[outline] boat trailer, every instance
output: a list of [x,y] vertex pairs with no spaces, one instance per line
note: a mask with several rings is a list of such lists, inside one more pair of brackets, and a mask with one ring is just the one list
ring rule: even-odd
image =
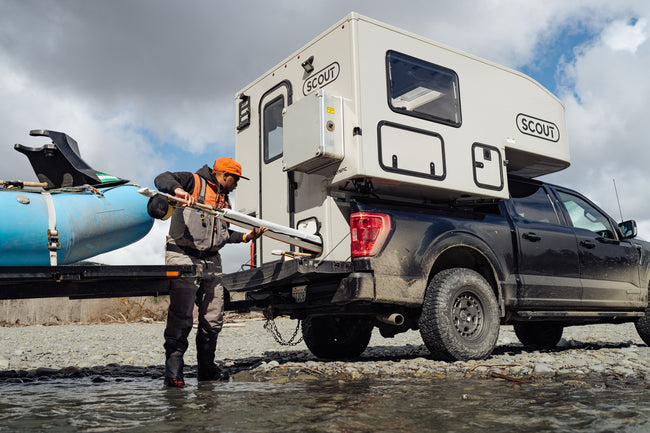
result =
[[169,288],[172,280],[182,278],[198,278],[202,271],[200,266],[187,265],[179,266],[155,265],[109,265],[81,264],[79,265],[42,266],[0,266],[0,300],[45,298],[52,297],[67,297],[74,299],[151,296],[160,296],[169,294]]

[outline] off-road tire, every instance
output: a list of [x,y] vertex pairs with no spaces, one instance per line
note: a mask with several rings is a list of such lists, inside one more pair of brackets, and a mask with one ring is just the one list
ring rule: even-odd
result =
[[649,302],[648,306],[645,311],[645,316],[640,318],[635,322],[635,326],[638,333],[640,337],[646,345],[650,346],[650,295],[649,298]]
[[520,342],[527,348],[536,349],[549,349],[554,348],[558,344],[562,337],[564,326],[560,324],[546,323],[533,322],[529,323],[514,323],[513,326],[515,333]]
[[436,359],[451,361],[477,359],[483,359],[490,355],[496,344],[498,338],[500,323],[497,301],[492,288],[482,275],[473,270],[465,268],[453,268],[442,271],[435,275],[427,287],[419,321],[420,334],[427,348]]
[[342,316],[325,316],[313,317],[309,316],[302,321],[302,332],[305,343],[311,352],[317,357],[327,359],[348,359],[358,357],[367,347],[370,341],[373,325],[368,319]]

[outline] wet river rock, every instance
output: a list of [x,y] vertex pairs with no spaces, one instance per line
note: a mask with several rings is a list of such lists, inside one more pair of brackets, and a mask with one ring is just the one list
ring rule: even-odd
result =
[[[292,381],[309,381],[322,379],[359,380],[366,378],[382,378],[419,377],[431,379],[480,378],[508,381],[514,384],[555,380],[570,386],[632,384],[650,387],[650,348],[642,342],[632,324],[612,325],[595,325],[566,328],[558,346],[554,350],[528,351],[520,344],[510,326],[502,326],[497,347],[490,357],[482,361],[452,362],[436,361],[430,357],[417,331],[410,331],[385,340],[375,329],[369,346],[359,358],[346,361],[324,361],[313,356],[302,342],[294,346],[281,345],[264,329],[265,320],[256,318],[227,323],[219,338],[216,361],[237,381],[264,381],[280,383]],[[79,324],[0,327],[0,381],[25,382],[65,377],[90,377],[94,381],[127,381],[133,377],[161,378],[164,372],[163,323],[153,323],[149,320],[143,323]],[[186,376],[190,385],[196,376],[194,330],[190,337],[190,347],[186,355]],[[275,323],[282,336],[288,340],[294,333],[298,322],[279,317]]]

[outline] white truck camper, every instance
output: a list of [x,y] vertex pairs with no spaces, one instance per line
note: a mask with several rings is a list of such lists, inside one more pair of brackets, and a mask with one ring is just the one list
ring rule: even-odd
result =
[[[535,177],[561,170],[569,166],[569,154],[562,103],[540,84],[523,74],[357,14],[352,13],[236,94],[236,159],[254,173],[252,181],[239,183],[235,209],[239,212],[301,230],[316,226],[323,241],[322,260],[348,260],[350,255],[349,200],[355,196],[366,195],[391,201],[423,203],[509,199],[507,174]],[[272,250],[286,250],[286,244],[264,237],[258,241],[254,252],[256,266],[279,259]]]

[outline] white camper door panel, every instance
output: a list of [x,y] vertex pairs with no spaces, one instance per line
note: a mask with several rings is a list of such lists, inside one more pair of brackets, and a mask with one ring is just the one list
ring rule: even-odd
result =
[[446,175],[444,144],[441,136],[435,133],[386,122],[382,122],[379,127],[379,146],[380,164],[384,170],[424,177],[428,177],[440,180],[444,179]]
[[[289,98],[290,91],[288,82],[283,82],[264,93],[259,105],[260,127],[260,173],[259,180],[260,202],[260,218],[280,225],[291,226],[291,216],[289,210],[289,184],[288,175],[282,169],[283,133],[283,122],[282,111],[290,103]],[[260,264],[279,259],[271,254],[271,250],[289,250],[290,245],[263,236],[257,241],[260,249],[259,256]]]
[[502,190],[504,185],[503,178],[503,165],[501,153],[499,149],[492,146],[475,143],[472,147],[474,171],[474,179],[477,186],[488,189],[497,190]]

